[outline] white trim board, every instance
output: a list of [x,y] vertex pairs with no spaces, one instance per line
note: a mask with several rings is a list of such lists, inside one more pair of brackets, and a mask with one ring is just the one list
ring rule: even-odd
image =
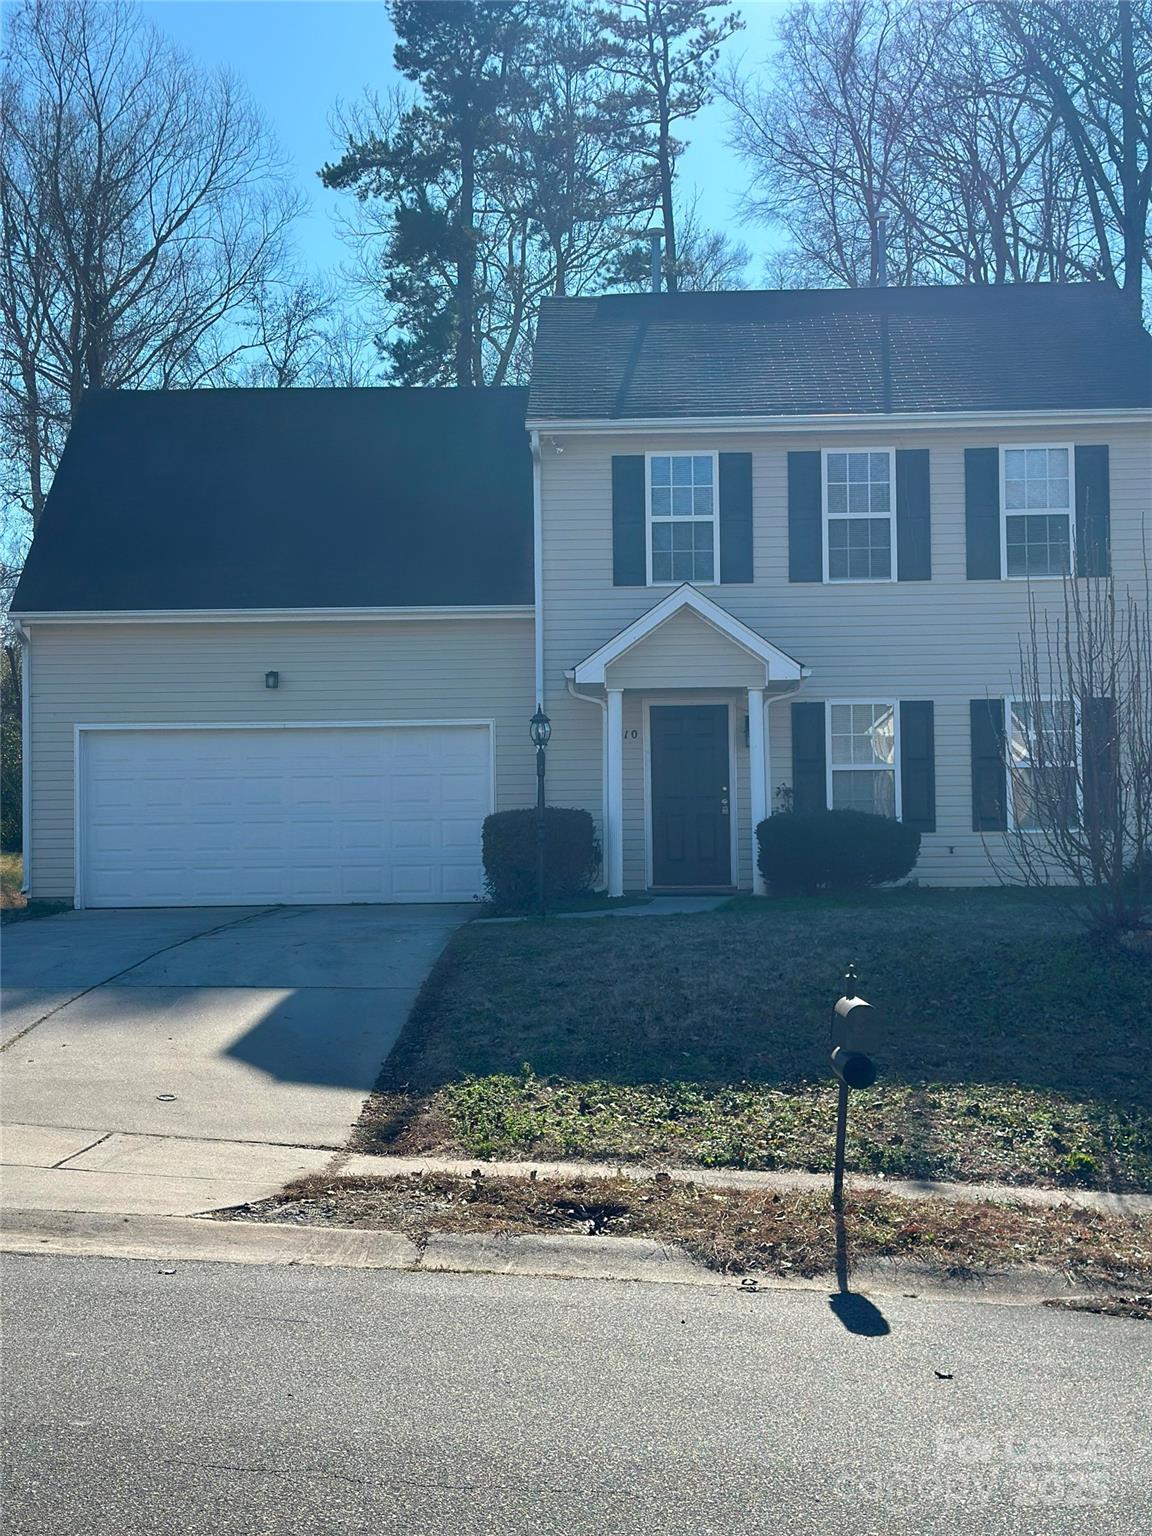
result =
[[735,434],[773,432],[821,433],[894,431],[907,427],[1002,428],[1015,423],[1031,427],[1081,425],[1147,425],[1152,422],[1152,407],[1079,409],[1074,410],[984,411],[927,411],[900,413],[694,416],[690,415],[635,418],[528,418],[528,429],[559,436],[600,432],[621,435],[692,432]]
[[692,585],[684,583],[577,665],[568,675],[576,685],[606,684],[605,668],[654,632],[668,619],[686,609],[692,611],[731,641],[765,665],[765,682],[798,681],[809,674],[809,669],[758,634]]
[[281,722],[77,722],[73,728],[73,844],[74,908],[84,910],[83,889],[84,865],[83,831],[86,826],[83,763],[83,741],[86,734],[105,733],[236,731],[348,730],[468,728],[488,730],[489,815],[496,810],[496,721],[492,718],[380,720]]
[[21,684],[21,893],[29,893],[31,888],[33,807],[32,800],[32,770],[33,748],[32,713],[32,637],[25,625],[17,621],[16,629],[20,644]]
[[211,623],[224,622],[255,623],[359,621],[407,621],[533,618],[535,610],[533,604],[496,607],[282,609],[94,610],[65,610],[49,612],[13,612],[10,616],[27,624]]
[[536,706],[543,710],[545,684],[543,613],[543,594],[544,584],[542,538],[543,526],[542,494],[542,472],[539,433],[531,432],[530,439],[533,485],[533,520],[534,538],[533,561],[534,599],[533,605],[534,627],[534,690]]

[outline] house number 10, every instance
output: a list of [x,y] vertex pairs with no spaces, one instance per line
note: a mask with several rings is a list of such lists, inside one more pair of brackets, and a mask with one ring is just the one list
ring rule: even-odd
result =
[[623,739],[625,740],[637,738],[639,733],[637,728],[623,730]]

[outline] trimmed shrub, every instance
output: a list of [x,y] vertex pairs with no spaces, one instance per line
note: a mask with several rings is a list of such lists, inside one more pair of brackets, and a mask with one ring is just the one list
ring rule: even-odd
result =
[[[488,815],[483,824],[482,849],[488,899],[501,910],[527,909],[536,902],[536,880],[537,814],[535,808],[504,811]],[[548,905],[589,891],[599,871],[601,855],[591,815],[586,810],[550,807],[545,810],[545,898]]]
[[781,895],[860,890],[901,880],[911,871],[919,854],[921,834],[890,818],[846,809],[773,815],[760,823],[756,829],[759,848],[758,866],[772,893]]

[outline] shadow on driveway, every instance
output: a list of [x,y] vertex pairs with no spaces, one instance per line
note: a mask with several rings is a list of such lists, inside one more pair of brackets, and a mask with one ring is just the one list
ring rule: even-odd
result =
[[[12,1122],[49,1126],[79,1125],[150,1134],[342,1146],[432,964],[470,907],[401,907],[282,908],[240,917],[222,928],[220,911],[203,915],[215,928],[172,940],[183,928],[170,914],[78,913],[56,935],[60,965],[80,979],[83,973],[71,944],[74,934],[89,964],[96,963],[84,918],[110,942],[108,954],[124,964],[110,982],[88,981],[89,990],[78,996],[43,994],[55,1009],[5,1052],[5,1117]],[[22,963],[25,981],[46,977],[52,956],[44,943]],[[29,985],[18,996],[34,1007],[39,989]],[[123,929],[131,931],[135,963]]]

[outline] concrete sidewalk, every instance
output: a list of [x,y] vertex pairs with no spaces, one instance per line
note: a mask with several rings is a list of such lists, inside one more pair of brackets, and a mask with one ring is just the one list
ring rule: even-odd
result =
[[[99,1212],[138,1215],[191,1215],[268,1199],[293,1179],[319,1173],[370,1178],[438,1172],[467,1177],[478,1167],[484,1176],[613,1177],[649,1181],[657,1170],[638,1166],[585,1163],[491,1161],[427,1157],[411,1158],[348,1153],[327,1148],[208,1139],[140,1135],[10,1124],[0,1134],[0,1208],[68,1212]],[[1060,1205],[1122,1216],[1152,1216],[1152,1195],[987,1184],[899,1181],[851,1175],[849,1189],[908,1198],[1020,1204],[1040,1209]],[[677,1167],[666,1171],[673,1179],[719,1190],[828,1192],[830,1177],[797,1170],[765,1172]]]
[[0,1210],[79,1212],[136,1215],[188,1216],[272,1197],[287,1181],[322,1171],[334,1161],[334,1150],[275,1144],[142,1135],[86,1129],[9,1124],[0,1129]]

